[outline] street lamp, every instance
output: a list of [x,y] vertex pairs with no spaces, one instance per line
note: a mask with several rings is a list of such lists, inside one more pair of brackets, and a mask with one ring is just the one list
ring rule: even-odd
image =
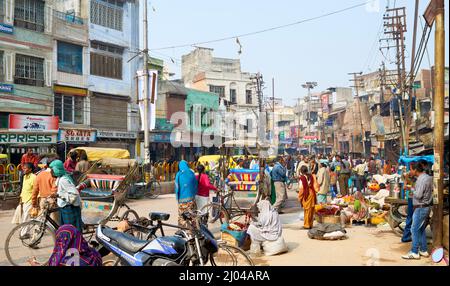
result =
[[[312,89],[318,85],[317,82],[307,82],[303,84],[302,83],[302,87],[308,89],[308,110],[307,114],[308,130],[308,136],[310,133],[310,109],[309,105],[311,100],[311,89]],[[311,142],[309,145],[309,152],[311,155]]]

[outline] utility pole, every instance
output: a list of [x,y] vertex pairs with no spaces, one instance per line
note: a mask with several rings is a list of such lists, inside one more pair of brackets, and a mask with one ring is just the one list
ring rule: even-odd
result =
[[355,88],[356,94],[356,99],[357,107],[359,114],[359,119],[361,127],[361,137],[363,148],[363,156],[364,158],[367,154],[366,146],[365,141],[366,141],[363,121],[361,109],[361,104],[359,94],[359,88],[362,88],[362,78],[357,78],[358,75],[362,75],[362,72],[356,72],[352,73],[349,73],[349,75],[353,75],[353,79],[349,81],[354,82],[354,86],[350,86],[354,88]]
[[144,148],[145,152],[144,163],[146,167],[150,162],[149,136],[148,114],[149,112],[149,92],[148,87],[149,73],[148,66],[149,62],[148,55],[148,37],[147,6],[147,0],[144,0],[143,23],[143,32],[144,50],[142,51],[144,56],[144,65],[143,84],[144,92],[143,90],[144,96],[144,123],[143,121],[144,129]]
[[435,91],[433,104],[434,110],[434,154],[435,162],[433,168],[434,173],[433,184],[433,247],[441,247],[443,238],[443,178],[444,172],[443,168],[444,146],[444,104],[445,90],[444,86],[445,82],[445,33],[444,10],[444,0],[432,0],[428,6],[434,5],[432,13],[436,24],[435,31],[435,57],[434,80],[434,87]]
[[[407,100],[407,105],[405,109],[406,114],[406,118],[410,117],[410,104],[405,95],[405,85],[406,81],[405,70],[405,56],[404,33],[406,33],[406,14],[405,7],[386,9],[386,13],[383,18],[385,22],[384,21],[385,34],[390,37],[382,40],[391,41],[395,41],[397,63],[397,90],[400,97],[397,96],[397,100],[399,107],[399,126],[401,137],[401,154],[408,154],[409,128],[408,131],[403,117],[402,104],[403,100]],[[388,45],[385,47],[381,47],[381,49],[388,49],[394,46]]]

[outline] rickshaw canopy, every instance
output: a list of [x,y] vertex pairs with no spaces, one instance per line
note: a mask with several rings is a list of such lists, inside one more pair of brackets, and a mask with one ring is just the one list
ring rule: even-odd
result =
[[124,149],[109,148],[87,147],[78,147],[73,150],[78,151],[85,151],[87,155],[88,159],[88,161],[95,161],[106,158],[125,159],[130,159],[130,154],[128,150]]
[[0,154],[0,160],[4,159],[8,159],[8,155],[6,154]]

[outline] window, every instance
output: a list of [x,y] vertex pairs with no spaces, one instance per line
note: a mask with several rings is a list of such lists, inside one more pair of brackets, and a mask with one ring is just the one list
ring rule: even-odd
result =
[[210,88],[210,92],[218,94],[220,97],[224,97],[225,95],[225,86],[217,86],[211,85],[209,86]]
[[109,28],[121,31],[123,30],[123,1],[119,0],[92,0],[91,3],[91,23],[103,26]]
[[252,91],[250,90],[246,90],[246,104],[252,104]]
[[90,67],[90,73],[93,75],[118,79],[122,79],[122,60],[123,48],[97,42],[91,42],[91,47],[92,49],[90,57],[91,62]]
[[54,115],[59,117],[59,121],[65,123],[80,124],[84,123],[83,117],[84,119],[84,98],[77,96],[72,96],[60,94],[55,94],[54,101]]
[[15,14],[14,24],[15,26],[24,28],[40,32],[44,32],[44,9],[45,3],[41,0],[15,0],[15,7],[14,16]]
[[34,86],[38,86],[43,87],[44,85],[44,59],[18,54],[16,54],[15,75],[14,79],[14,83]]
[[237,103],[236,93],[236,89],[230,89],[230,99],[231,103],[235,103],[233,104]]
[[57,52],[57,67],[58,71],[82,75],[82,59],[83,47],[81,46],[58,41]]
[[4,22],[5,11],[5,7],[4,6],[6,1],[4,0],[0,0],[0,22]]
[[[4,52],[2,51],[0,51],[0,82],[3,82],[4,80],[4,75],[3,60],[3,56]],[[0,5],[2,4],[1,2]]]

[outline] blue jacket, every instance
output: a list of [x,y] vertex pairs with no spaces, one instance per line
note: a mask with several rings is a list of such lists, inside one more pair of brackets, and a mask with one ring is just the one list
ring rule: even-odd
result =
[[282,166],[278,161],[273,168],[271,172],[271,176],[273,181],[286,182],[287,179],[286,174],[286,168]]
[[175,178],[175,192],[178,203],[185,203],[193,201],[198,191],[198,183],[194,173],[189,167],[186,161],[182,160],[179,165],[179,170]]

